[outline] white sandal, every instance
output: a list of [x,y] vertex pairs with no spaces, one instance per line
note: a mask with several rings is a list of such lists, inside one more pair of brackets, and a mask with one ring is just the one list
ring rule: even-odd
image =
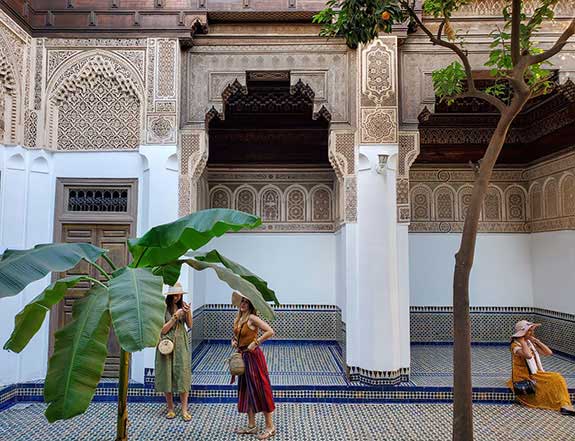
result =
[[233,432],[239,435],[253,435],[257,434],[258,431],[257,426],[249,427],[251,426],[247,426],[239,429],[237,429]]
[[261,440],[265,440],[270,438],[276,435],[276,429],[275,427],[271,429],[265,429],[262,433],[257,436],[257,439]]

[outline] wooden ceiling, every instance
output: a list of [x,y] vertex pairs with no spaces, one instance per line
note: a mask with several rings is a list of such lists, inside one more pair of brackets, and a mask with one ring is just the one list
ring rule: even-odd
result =
[[[434,114],[425,108],[419,116],[419,127],[421,139],[421,152],[415,162],[425,164],[442,164],[475,162],[482,158],[498,120],[498,114],[495,109],[481,101],[472,98],[457,101],[451,106],[438,102]],[[557,84],[554,90],[549,94],[530,101],[514,122],[508,134],[507,139],[499,158],[498,164],[513,165],[524,165],[543,157],[573,146],[575,141],[575,84],[569,80],[561,85]]]
[[242,86],[237,80],[228,86],[222,95],[224,104],[222,114],[213,109],[206,116],[209,138],[209,163],[214,164],[287,165],[285,164],[328,165],[328,142],[330,115],[323,107],[318,113],[313,112],[314,91],[301,81],[290,87],[289,71],[279,72],[246,72],[247,86]]

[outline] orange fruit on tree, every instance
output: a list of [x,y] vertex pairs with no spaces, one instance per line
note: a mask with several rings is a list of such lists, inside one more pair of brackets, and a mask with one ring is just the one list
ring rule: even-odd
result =
[[382,20],[385,21],[389,20],[391,18],[391,14],[387,11],[383,11],[381,15]]

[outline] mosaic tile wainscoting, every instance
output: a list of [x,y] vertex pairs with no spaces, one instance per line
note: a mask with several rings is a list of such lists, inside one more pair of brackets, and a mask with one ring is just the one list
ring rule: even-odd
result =
[[[509,343],[516,322],[524,319],[543,324],[536,332],[540,338],[554,350],[575,357],[575,315],[543,309],[528,307],[471,307],[471,328],[473,342]],[[410,312],[410,335],[412,343],[444,343],[453,341],[453,311],[451,306],[413,306]]]

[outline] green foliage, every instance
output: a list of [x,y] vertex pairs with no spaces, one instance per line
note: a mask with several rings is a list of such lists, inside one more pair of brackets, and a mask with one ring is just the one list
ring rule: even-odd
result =
[[455,61],[446,67],[432,72],[432,79],[435,92],[442,100],[446,100],[450,104],[454,101],[453,97],[463,92],[463,82],[466,78],[464,67],[457,61]]
[[58,420],[71,418],[86,411],[91,401],[103,372],[105,360],[108,352],[107,346],[111,320],[108,308],[108,293],[106,289],[98,285],[90,291],[89,295],[75,302],[73,308],[73,321],[55,334],[55,342],[54,353],[50,359],[44,389],[44,397],[48,405],[45,413],[48,421],[53,422]]
[[94,263],[106,250],[84,243],[58,243],[56,244],[42,244],[27,250],[6,250],[0,262],[0,297],[14,296],[20,292],[29,284],[44,277],[52,272],[64,272],[76,266],[82,259]]
[[20,353],[41,327],[45,317],[50,308],[60,302],[68,289],[74,286],[80,281],[90,279],[85,276],[73,276],[64,278],[58,280],[52,284],[33,300],[16,316],[14,329],[9,339],[4,345],[4,349]]
[[423,4],[423,9],[426,14],[431,15],[436,18],[450,18],[454,11],[458,10],[461,6],[465,5],[471,2],[471,0],[425,0]]
[[233,272],[229,269],[214,263],[204,262],[194,259],[189,259],[185,262],[196,270],[201,271],[208,269],[214,270],[218,278],[226,283],[233,289],[241,292],[244,296],[250,300],[253,305],[262,316],[263,317],[269,320],[273,320],[275,315],[269,304],[265,301],[260,293],[253,284]]
[[143,236],[137,239],[129,240],[129,248],[134,260],[131,266],[138,267],[152,267],[161,266],[175,261],[181,256],[190,250],[196,250],[208,243],[212,238],[220,236],[229,231],[238,231],[245,228],[255,228],[261,224],[261,219],[253,215],[229,209],[210,209],[196,212],[170,223],[154,227]]
[[200,261],[214,263],[220,263],[233,272],[254,285],[261,294],[265,301],[271,302],[273,301],[276,305],[280,305],[274,291],[269,288],[267,282],[256,275],[246,268],[222,255],[217,250],[213,250],[206,253],[193,253],[192,257]]
[[127,267],[119,270],[113,274],[113,278],[109,281],[109,307],[115,332],[122,349],[128,352],[136,352],[148,347],[155,347],[159,340],[161,328],[164,324],[165,305],[162,290],[163,284],[162,277],[154,275],[151,269]]
[[[28,250],[7,250],[0,261],[0,296],[11,296],[21,291],[29,284],[51,273],[65,272],[84,260],[93,265],[107,281],[101,282],[88,276],[73,276],[58,280],[49,286],[16,316],[14,329],[4,349],[20,352],[41,327],[47,312],[64,298],[67,290],[84,279],[95,284],[85,297],[74,303],[72,321],[56,333],[54,353],[50,359],[45,383],[44,396],[48,406],[46,416],[50,422],[70,418],[84,412],[89,405],[101,376],[108,351],[108,340],[112,323],[117,338],[123,351],[134,352],[157,344],[164,321],[165,305],[162,290],[163,282],[173,285],[179,277],[183,261],[181,256],[206,244],[214,237],[220,236],[226,232],[258,227],[262,221],[258,217],[233,210],[216,209],[197,212],[171,223],[153,228],[141,238],[130,241],[129,246],[134,258],[134,264],[108,274],[97,262],[101,257],[110,262],[105,250],[84,243],[69,243],[40,245]],[[210,268],[233,289],[240,291],[251,300],[265,318],[273,319],[273,312],[266,300],[278,302],[273,290],[269,289],[266,282],[239,264],[230,260],[214,250],[197,256],[206,262],[196,260],[187,263],[199,271]]]
[[379,33],[391,33],[393,24],[405,21],[406,17],[400,5],[400,1],[395,0],[330,0],[326,3],[327,8],[323,10],[313,17],[313,22],[323,25],[319,36],[332,37],[344,37],[349,48],[355,48],[361,43],[366,43],[377,37]]

